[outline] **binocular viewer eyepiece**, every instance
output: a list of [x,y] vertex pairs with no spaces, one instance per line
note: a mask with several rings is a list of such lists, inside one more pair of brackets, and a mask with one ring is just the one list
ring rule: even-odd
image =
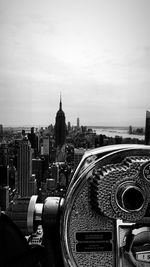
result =
[[139,187],[135,185],[131,182],[127,182],[125,183],[120,185],[120,186],[118,189],[117,195],[116,196],[116,200],[121,209],[122,209],[126,212],[130,212],[139,211],[141,210],[145,202],[145,192]]

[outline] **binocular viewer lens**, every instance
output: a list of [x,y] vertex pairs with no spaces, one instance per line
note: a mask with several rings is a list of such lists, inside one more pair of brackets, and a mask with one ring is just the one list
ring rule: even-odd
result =
[[145,195],[142,189],[134,185],[127,183],[126,184],[122,184],[119,188],[117,194],[117,200],[118,204],[120,207],[121,208],[127,212],[131,212],[138,211],[143,207],[145,200]]

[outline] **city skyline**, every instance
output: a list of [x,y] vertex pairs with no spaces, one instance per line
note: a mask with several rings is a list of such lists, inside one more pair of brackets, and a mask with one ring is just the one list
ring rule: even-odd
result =
[[124,1],[116,0],[112,1],[98,0],[92,1],[88,0],[72,1],[32,0],[28,1],[12,0],[0,0],[0,45],[1,57],[0,64],[0,124],[6,126],[45,125],[54,124],[56,115],[59,105],[60,91],[62,95],[63,110],[66,116],[66,122],[70,121],[74,126],[79,116],[81,125],[96,126],[134,126],[145,127],[146,110],[150,110],[150,74],[150,42],[149,31],[150,19],[149,15],[150,0],[130,0]]

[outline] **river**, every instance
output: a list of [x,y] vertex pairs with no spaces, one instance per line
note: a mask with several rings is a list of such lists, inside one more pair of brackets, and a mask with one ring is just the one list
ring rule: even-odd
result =
[[145,138],[145,136],[143,135],[133,134],[129,134],[128,131],[128,127],[117,127],[119,128],[115,127],[89,127],[94,131],[92,132],[96,132],[97,135],[101,135],[99,134],[105,135],[109,137],[122,136],[120,137],[127,138],[133,138],[131,139],[135,138],[140,140],[144,140]]

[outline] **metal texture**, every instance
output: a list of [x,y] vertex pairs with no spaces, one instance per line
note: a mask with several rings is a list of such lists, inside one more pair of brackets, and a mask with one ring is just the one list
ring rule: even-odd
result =
[[[91,219],[95,220],[95,225],[97,231],[98,229],[98,222],[100,223],[99,228],[99,232],[101,227],[105,231],[115,231],[114,224],[114,218],[115,220],[119,219],[118,214],[116,217],[116,210],[112,210],[111,213],[112,217],[105,219],[110,215],[107,211],[107,204],[106,206],[101,214],[98,214],[90,204],[89,200],[89,186],[91,183],[93,170],[95,172],[105,166],[107,167],[108,172],[112,173],[111,166],[113,169],[113,166],[119,164],[127,157],[131,157],[135,158],[140,156],[141,158],[145,156],[150,159],[150,147],[142,145],[120,145],[118,146],[114,146],[98,149],[91,151],[84,155],[79,166],[76,171],[68,191],[64,205],[63,214],[61,218],[61,233],[62,249],[65,267],[96,266],[102,267],[106,266],[121,267],[120,263],[117,262],[118,265],[116,265],[116,257],[117,257],[113,249],[114,258],[110,253],[105,253],[100,255],[93,253],[85,255],[82,253],[77,253],[75,250],[76,243],[75,236],[75,226],[78,232],[82,229],[88,232],[90,225],[91,227],[90,220]],[[128,164],[120,167],[120,173],[125,173],[128,168],[130,171],[130,164],[126,163]],[[140,161],[133,163],[134,168],[134,163],[137,167],[136,172],[139,170],[142,163],[141,159],[137,159]],[[128,225],[134,224],[136,217],[132,217],[132,213]],[[105,196],[102,197],[103,190],[97,195],[101,196],[101,200],[105,203]],[[119,217],[122,212],[126,219],[128,218],[126,213],[122,211],[119,211]],[[86,161],[89,157],[93,159],[88,165]],[[114,194],[115,207],[119,208],[115,200],[115,191]],[[114,246],[116,246],[115,235],[113,238]],[[120,185],[121,178],[117,185],[116,183],[116,188]],[[144,215],[144,211],[141,215],[141,219]],[[131,266],[133,265],[125,265],[122,267]],[[110,183],[108,179],[107,185]],[[147,196],[147,204],[149,200]],[[117,239],[117,233],[115,233],[116,237]],[[91,260],[93,257],[93,263]],[[112,186],[114,183],[113,179]],[[132,181],[132,176],[130,176]],[[94,231],[94,228],[91,229]],[[131,172],[133,171],[131,168]]]

